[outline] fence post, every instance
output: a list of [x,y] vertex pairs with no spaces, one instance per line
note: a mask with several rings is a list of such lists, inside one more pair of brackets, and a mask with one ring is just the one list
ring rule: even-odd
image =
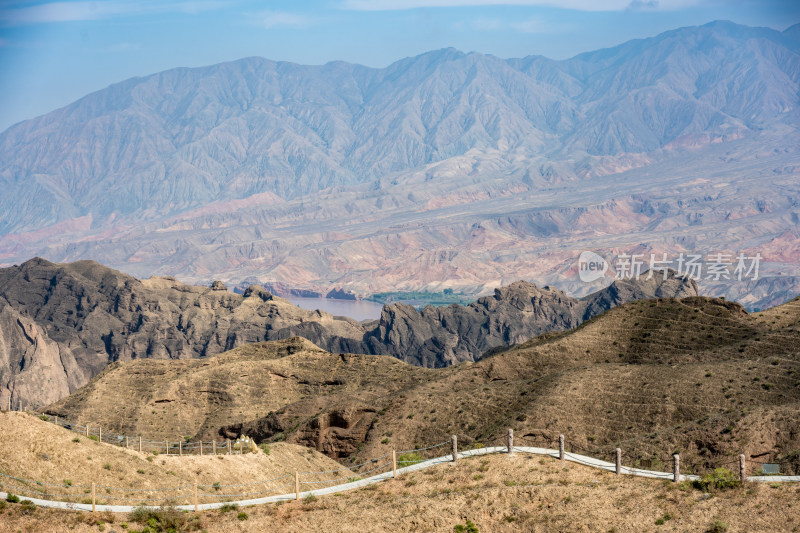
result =
[[182,456],[182,441],[179,441],[179,456]]
[[296,500],[300,500],[300,489],[299,472],[295,470],[295,484]]
[[559,458],[562,462],[565,458],[565,442],[564,435],[560,433],[559,438]]
[[200,445],[200,456],[204,455],[203,454],[203,442],[201,438]]
[[100,426],[98,429],[98,441],[101,442],[102,442],[102,429]]
[[679,454],[673,454],[673,482],[678,482],[680,479],[680,459]]
[[392,449],[392,462],[393,478],[397,478],[397,466],[396,451]]
[[91,487],[92,510],[92,514],[96,512],[96,486],[94,482],[92,482]]
[[195,481],[193,489],[193,494],[194,512],[197,513],[198,511],[198,483]]
[[452,445],[452,450],[453,462],[456,462],[458,459],[458,454],[457,437],[456,435],[452,435],[451,439]]
[[126,449],[129,449],[129,440],[128,436],[125,436],[125,445]]
[[227,439],[227,446],[228,452],[227,450],[228,455],[231,455],[231,444],[230,439]]
[[138,444],[139,453],[142,453],[142,438],[140,435],[139,440],[139,446]]
[[85,427],[85,435],[88,439],[89,435],[89,427],[87,422],[87,425]]
[[55,424],[58,425],[58,417],[56,414],[55,419]]
[[513,429],[509,428],[507,434],[507,453],[509,454],[513,454]]
[[216,441],[215,438],[212,442],[212,447],[213,455],[217,456],[216,455]]
[[169,456],[169,445],[168,441],[165,441],[165,455]]
[[740,479],[742,483],[745,483],[746,479],[746,459],[744,454],[740,454],[739,457],[739,469]]
[[621,450],[620,448],[616,448],[615,474],[620,475],[621,473]]

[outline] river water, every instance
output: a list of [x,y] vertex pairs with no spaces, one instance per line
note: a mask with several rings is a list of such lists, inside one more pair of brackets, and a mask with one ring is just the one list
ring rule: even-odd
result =
[[360,300],[343,300],[323,298],[307,298],[290,296],[284,298],[298,307],[309,310],[314,310],[318,309],[339,316],[346,316],[359,321],[379,319],[383,305],[375,302]]

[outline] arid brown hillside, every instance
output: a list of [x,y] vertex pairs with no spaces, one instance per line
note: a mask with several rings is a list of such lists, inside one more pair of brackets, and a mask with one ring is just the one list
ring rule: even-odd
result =
[[595,456],[610,457],[616,444],[621,446],[629,460],[656,459],[665,462],[674,450],[681,450],[686,465],[699,468],[720,464],[743,452],[753,459],[793,461],[797,469],[797,450],[800,446],[800,427],[796,416],[800,403],[800,303],[797,299],[760,315],[748,316],[740,305],[716,299],[688,298],[680,300],[660,299],[634,303],[615,308],[569,332],[543,335],[526,343],[488,357],[475,364],[455,367],[449,374],[391,399],[361,453],[369,456],[386,447],[380,441],[388,437],[392,446],[442,440],[449,434],[486,443],[499,442],[507,427],[513,427],[519,441],[554,446],[557,434],[564,433],[572,445]]
[[[799,490],[796,483],[775,484],[751,483],[744,487],[710,494],[666,481],[622,476],[572,463],[563,464],[554,459],[521,454],[470,458],[441,465],[357,490],[299,501],[240,508],[235,512],[213,511],[177,514],[186,532],[199,521],[202,528],[214,533],[235,533],[270,531],[349,533],[355,531],[390,533],[401,531],[452,533],[457,525],[465,526],[468,520],[481,532],[515,532],[549,533],[555,531],[589,533],[614,531],[620,533],[667,532],[689,532],[766,533],[797,531],[800,523],[797,511]],[[137,524],[127,515],[81,513],[44,509],[27,510],[17,503],[0,510],[0,532],[37,531],[52,533],[98,533],[98,522],[106,532],[110,531],[139,530],[146,524]],[[238,518],[242,511],[248,520]]]
[[569,328],[617,304],[653,296],[676,297],[698,294],[695,282],[674,276],[664,280],[620,282],[579,300],[562,292],[523,282],[514,283],[468,306],[453,305],[443,309],[428,308],[422,311],[399,304],[384,307],[380,321],[360,322],[319,311],[306,311],[253,285],[241,295],[231,293],[218,281],[210,287],[189,286],[170,278],[152,278],[142,281],[92,261],[58,264],[35,258],[24,264],[0,270],[0,406],[39,407],[63,398],[103,370],[109,363],[139,359],[179,359],[202,358],[250,343],[301,336],[330,351],[390,355],[422,366],[435,367],[478,358],[485,350],[521,342],[545,331]]
[[[95,441],[26,413],[0,411],[0,471],[0,485],[3,492],[21,492],[33,497],[44,487],[36,485],[32,486],[4,476],[63,486],[46,489],[67,496],[77,496],[77,502],[87,496],[83,489],[93,482],[101,487],[108,486],[118,489],[113,492],[97,491],[101,502],[114,505],[121,503],[110,498],[153,498],[165,496],[158,491],[198,483],[202,491],[217,494],[210,486],[214,484],[233,485],[266,480],[299,471],[317,471],[341,468],[335,461],[313,450],[282,442],[271,446],[268,455],[262,452],[242,455],[168,456],[163,454],[155,455]],[[179,491],[171,490],[173,496]]]
[[301,340],[248,346],[202,361],[126,363],[109,369],[75,395],[50,407],[48,411],[83,423],[102,424],[110,430],[158,435],[173,429],[184,434],[235,436],[243,432],[265,441],[284,440],[313,447],[336,458],[355,460],[373,457],[391,450],[437,443],[456,433],[464,445],[499,442],[510,426],[521,443],[555,446],[556,434],[565,433],[570,447],[608,458],[615,446],[622,446],[628,462],[667,462],[673,451],[680,450],[687,468],[700,469],[729,462],[742,452],[758,461],[779,460],[796,470],[800,435],[796,414],[800,404],[800,300],[751,316],[737,303],[694,297],[679,300],[657,299],[619,306],[569,332],[546,334],[476,362],[437,370],[415,368],[390,358],[329,354]]
[[[333,457],[352,455],[364,440],[377,415],[376,402],[383,402],[401,390],[412,389],[421,382],[435,379],[440,375],[436,371],[412,366],[391,357],[327,353],[301,337],[286,340],[246,345],[225,353],[198,359],[176,361],[142,360],[112,364],[97,377],[74,394],[48,407],[47,411],[83,424],[102,425],[107,430],[129,435],[145,435],[158,440],[186,436],[208,439],[220,436],[220,428],[237,421],[241,422],[263,418],[289,405],[299,404],[316,416],[313,446]],[[294,427],[309,421],[308,414],[292,419]]]

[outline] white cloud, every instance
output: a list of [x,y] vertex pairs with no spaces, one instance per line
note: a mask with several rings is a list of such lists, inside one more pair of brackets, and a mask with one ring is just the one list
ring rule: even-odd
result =
[[273,11],[262,11],[251,16],[251,20],[258,26],[268,29],[279,27],[288,27],[301,28],[310,26],[314,24],[315,20],[307,16],[297,13]]
[[553,26],[549,25],[539,18],[531,18],[515,22],[510,24],[511,27],[519,32],[532,34],[537,33],[547,33],[553,31]]
[[500,29],[504,26],[503,22],[499,19],[489,18],[479,18],[472,21],[472,26],[476,29],[483,31],[495,31]]
[[454,25],[455,29],[463,30],[468,28],[480,31],[515,31],[520,33],[535,34],[543,34],[564,31],[565,28],[563,24],[554,24],[537,17],[534,17],[521,20],[505,20],[497,18],[486,18],[482,17],[466,22],[459,22]]
[[342,7],[349,10],[370,11],[400,10],[430,7],[460,7],[506,5],[513,6],[542,6],[587,11],[620,11],[628,9],[647,8],[663,10],[677,9],[700,4],[705,0],[344,0]]
[[17,25],[95,20],[113,18],[123,16],[170,12],[195,13],[222,8],[229,4],[221,1],[207,0],[191,0],[176,2],[110,0],[104,1],[51,2],[12,8],[0,9],[0,21]]

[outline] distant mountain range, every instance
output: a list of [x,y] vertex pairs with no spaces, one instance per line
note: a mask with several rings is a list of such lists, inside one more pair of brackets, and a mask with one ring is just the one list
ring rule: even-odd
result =
[[312,67],[252,58],[201,68],[181,68],[118,83],[49,114],[17,124],[0,135],[0,263],[11,266],[37,254],[57,262],[91,258],[138,275],[175,275],[186,281],[276,282],[324,293],[337,286],[361,294],[390,289],[451,288],[473,294],[525,277],[582,294],[599,287],[579,284],[569,269],[583,248],[612,255],[624,252],[762,252],[768,286],[783,287],[781,294],[746,299],[754,284],[707,284],[708,292],[736,297],[752,307],[766,306],[800,291],[800,136],[800,25],[781,31],[716,22],[683,29],[558,61],[538,56],[510,59],[446,49],[402,60],[380,70],[341,62]]

